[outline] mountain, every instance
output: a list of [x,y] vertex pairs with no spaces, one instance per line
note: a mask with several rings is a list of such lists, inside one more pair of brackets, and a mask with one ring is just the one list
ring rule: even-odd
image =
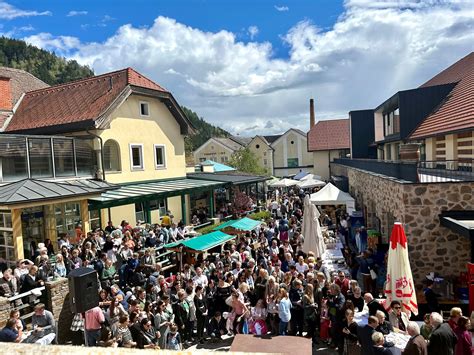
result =
[[[58,56],[54,53],[44,50],[28,44],[24,41],[5,37],[0,37],[0,66],[8,67],[25,70],[50,85],[59,84],[92,76],[94,75],[94,71],[87,66],[83,66],[79,64],[74,60],[68,60]],[[212,125],[208,123],[195,112],[185,107],[181,107],[196,129],[196,134],[186,138],[186,152],[188,156],[189,154],[211,137],[228,137],[230,133],[218,127]]]
[[80,65],[74,60],[68,60],[58,56],[53,53],[28,44],[25,41],[7,38],[8,37],[0,37],[0,66],[8,67],[25,70],[50,85],[59,84],[87,77],[93,76],[94,72],[89,67]]

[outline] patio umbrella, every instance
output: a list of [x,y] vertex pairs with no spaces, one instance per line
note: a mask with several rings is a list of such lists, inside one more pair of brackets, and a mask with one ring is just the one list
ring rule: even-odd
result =
[[303,251],[307,254],[311,250],[313,252],[315,257],[321,257],[325,251],[325,247],[323,239],[321,227],[319,221],[320,212],[315,205],[311,203],[309,209],[310,221],[310,225],[309,234],[304,236]]
[[408,251],[407,238],[401,223],[395,222],[390,239],[390,245],[387,266],[387,275],[385,289],[384,291],[387,297],[387,306],[394,300],[398,300],[402,305],[402,309],[410,315],[410,313],[418,314],[418,308],[416,295],[413,278],[408,256]]
[[304,246],[308,243],[305,241],[309,240],[310,233],[311,229],[311,201],[310,203],[309,195],[306,195],[304,199],[303,223],[302,224],[302,233],[304,237]]
[[321,187],[326,185],[327,184],[323,181],[315,179],[306,179],[297,183],[297,186],[303,189],[308,188]]
[[270,185],[272,187],[288,187],[296,185],[298,181],[296,180],[285,178],[284,178]]

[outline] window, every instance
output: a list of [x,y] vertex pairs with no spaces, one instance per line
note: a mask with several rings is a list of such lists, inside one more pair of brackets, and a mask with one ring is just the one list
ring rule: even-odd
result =
[[28,169],[26,147],[26,138],[8,137],[0,137],[0,181],[10,181],[23,179],[28,177]]
[[70,139],[60,139],[54,138],[53,142],[55,173],[57,177],[71,176],[75,176],[74,156],[73,141]]
[[159,214],[160,216],[164,216],[166,213],[167,212],[166,199],[161,199],[163,200],[153,200],[149,201],[149,206],[150,210],[159,210]]
[[97,168],[97,156],[93,148],[93,142],[90,140],[76,139],[74,143],[75,147],[77,170],[79,176],[94,176]]
[[58,235],[64,233],[72,235],[78,223],[81,222],[80,209],[80,205],[77,203],[67,203],[63,204],[56,204],[55,207],[56,230]]
[[299,166],[299,162],[298,158],[288,158],[287,161],[287,167],[291,168],[293,167],[297,167]]
[[7,261],[8,266],[14,266],[16,262],[14,246],[13,239],[13,232],[11,214],[10,212],[0,212],[0,257]]
[[131,170],[143,170],[144,168],[143,155],[143,145],[141,144],[130,144],[130,152]]
[[154,146],[155,158],[155,168],[157,169],[161,169],[166,167],[166,153],[165,146],[163,145],[159,145],[155,144]]
[[53,177],[53,168],[51,146],[51,140],[47,138],[29,138],[28,143],[30,163],[31,177],[36,178]]
[[259,149],[260,147],[260,145],[258,144],[256,144],[256,149]]
[[140,102],[140,115],[143,116],[150,116],[149,111],[149,106],[148,102]]
[[264,165],[267,165],[267,159],[264,159],[263,161]]
[[144,208],[142,203],[135,203],[135,214],[136,222],[141,221],[145,221],[145,213]]
[[224,163],[225,161],[225,157],[221,157],[221,163]]
[[100,210],[90,210],[89,213],[89,221],[91,230],[94,230],[101,227],[101,223]]
[[120,153],[120,149],[118,143],[113,140],[107,140],[104,145],[104,168],[106,172],[112,172],[121,171]]

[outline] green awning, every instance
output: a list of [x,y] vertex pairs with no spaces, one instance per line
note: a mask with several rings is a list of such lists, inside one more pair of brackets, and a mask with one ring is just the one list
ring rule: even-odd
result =
[[191,179],[185,178],[179,178],[170,180],[162,180],[123,185],[118,189],[105,192],[100,197],[89,198],[89,209],[94,210],[118,206],[140,202],[159,199],[204,191],[208,191],[225,185],[225,183],[216,181]]
[[202,252],[223,244],[230,240],[234,239],[236,236],[229,235],[219,231],[215,231],[204,235],[172,243],[167,244],[163,247],[168,248],[173,248],[180,245],[193,250]]
[[253,230],[261,224],[261,223],[262,222],[245,217],[239,220],[231,220],[222,224],[215,228],[215,230],[220,230],[228,228],[230,228],[243,231],[251,231]]

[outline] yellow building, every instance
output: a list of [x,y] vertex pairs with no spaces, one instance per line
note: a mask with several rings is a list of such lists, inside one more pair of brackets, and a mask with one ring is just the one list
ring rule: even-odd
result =
[[[122,70],[69,83],[27,92],[17,104],[12,116],[3,125],[3,132],[16,135],[0,136],[0,142],[9,147],[16,138],[20,145],[12,151],[0,150],[0,184],[5,184],[1,189],[8,190],[14,186],[15,181],[37,179],[58,183],[62,181],[77,181],[85,183],[91,179],[99,179],[108,183],[78,198],[67,194],[57,197],[58,201],[50,202],[46,193],[44,198],[32,200],[32,207],[26,200],[16,207],[0,199],[0,207],[5,213],[4,219],[12,218],[12,235],[17,259],[24,254],[20,241],[26,245],[30,240],[23,241],[23,234],[31,239],[31,228],[37,241],[49,238],[54,241],[61,232],[71,233],[80,220],[84,231],[104,225],[109,219],[117,225],[124,219],[134,225],[137,220],[154,223],[159,223],[162,216],[169,210],[177,221],[189,221],[190,200],[194,194],[206,197],[212,214],[214,199],[214,188],[222,186],[221,182],[187,179],[184,146],[184,136],[192,130],[192,126],[170,92],[128,67]],[[114,189],[104,192],[111,184],[118,185]],[[61,134],[70,137],[48,136],[38,135]],[[56,212],[47,211],[53,204]],[[29,148],[22,151],[21,144]]]
[[217,137],[212,137],[195,150],[193,154],[195,164],[201,163],[207,160],[211,160],[215,162],[225,164],[229,162],[231,158],[232,154],[244,147],[247,141],[232,136],[227,138]]
[[257,158],[260,166],[264,168],[268,171],[270,175],[274,175],[274,163],[273,156],[274,150],[270,144],[277,139],[282,135],[265,136],[261,136],[257,135],[249,142],[247,146],[251,152],[253,152]]
[[274,175],[278,177],[293,175],[298,173],[301,171],[311,171],[313,168],[313,163],[311,154],[307,151],[307,138],[303,131],[291,128],[275,140],[271,145],[273,152]]

